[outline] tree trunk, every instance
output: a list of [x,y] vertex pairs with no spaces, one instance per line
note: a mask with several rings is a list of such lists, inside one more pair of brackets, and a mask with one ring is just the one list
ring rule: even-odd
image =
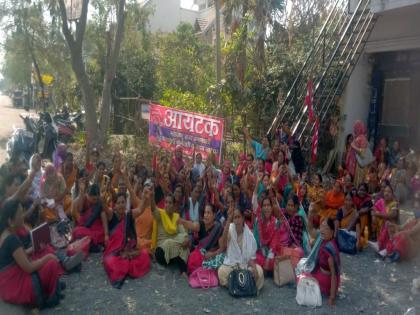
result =
[[47,108],[46,107],[47,104],[46,103],[45,88],[42,78],[40,70],[39,65],[35,56],[35,54],[33,50],[32,49],[31,45],[28,44],[31,57],[35,70],[36,74],[39,84],[41,90],[41,94],[43,110],[45,112]]
[[88,146],[96,144],[98,140],[98,128],[96,108],[95,94],[86,72],[82,52],[83,39],[84,37],[86,26],[89,0],[84,0],[82,3],[82,10],[81,15],[76,27],[75,36],[71,33],[68,25],[66,8],[65,5],[64,0],[59,0],[59,4],[62,23],[62,31],[70,50],[72,68],[76,76],[79,86],[81,90],[86,114],[86,133]]
[[117,64],[121,45],[124,36],[125,16],[124,10],[125,6],[125,0],[118,0],[117,21],[117,26],[115,34],[113,40],[108,42],[108,51],[106,65],[107,65],[105,73],[102,93],[101,102],[101,112],[99,128],[100,129],[99,138],[100,143],[103,144],[106,140],[106,136],[109,130],[110,120],[110,116],[112,99],[111,90],[114,77],[115,77]]
[[98,133],[98,127],[96,107],[96,99],[95,94],[86,72],[82,57],[78,58],[77,56],[73,57],[73,53],[71,53],[72,59],[72,68],[75,74],[81,90],[82,96],[85,106],[85,121],[87,142],[89,146],[95,146],[99,144]]

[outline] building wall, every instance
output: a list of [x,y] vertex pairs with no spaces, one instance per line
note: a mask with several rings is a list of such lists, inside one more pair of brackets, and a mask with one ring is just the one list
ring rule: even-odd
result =
[[340,100],[340,105],[345,118],[342,125],[343,131],[339,141],[340,147],[340,151],[344,146],[345,138],[347,134],[352,133],[353,129],[353,125],[356,120],[361,120],[367,123],[370,98],[370,78],[372,67],[369,63],[369,56],[365,54],[360,57],[360,58],[348,82],[344,93]]
[[180,0],[152,0],[147,3],[147,6],[151,6],[155,12],[150,16],[149,23],[151,32],[162,32],[166,33],[170,32],[175,31],[177,27],[181,22],[191,23],[193,26],[198,13],[197,11],[189,10],[181,8],[181,4]]
[[416,49],[420,48],[420,4],[379,13],[377,22],[369,40],[366,46],[365,51],[369,53],[376,52],[395,51],[399,50]]
[[[343,114],[346,118],[343,124],[343,131],[339,140],[340,146],[340,150],[342,150],[346,135],[352,131],[352,126],[355,120],[360,119],[367,122],[370,100],[370,85],[372,65],[369,62],[369,57],[378,52],[406,50],[411,49],[420,48],[420,5],[405,7],[394,10],[384,11],[378,14],[379,18],[371,35],[363,53],[350,78],[340,102]],[[383,1],[389,9],[392,1]],[[401,6],[403,1],[397,1]],[[406,3],[411,2],[407,0]]]
[[377,13],[404,7],[413,5],[418,4],[420,4],[420,0],[371,0],[371,5],[372,11]]

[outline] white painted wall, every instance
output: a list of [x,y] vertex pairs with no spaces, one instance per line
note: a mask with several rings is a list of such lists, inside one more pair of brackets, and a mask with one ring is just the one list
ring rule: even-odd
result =
[[192,24],[193,25],[194,25],[197,17],[198,17],[198,13],[197,11],[181,8],[180,9],[180,21]]
[[420,0],[418,0],[419,4],[390,11],[384,12],[378,14],[378,20],[367,44],[365,50],[367,52],[379,52],[403,50],[420,48]]
[[343,95],[340,100],[340,105],[342,109],[342,113],[345,115],[345,119],[342,125],[343,131],[340,137],[339,144],[340,142],[340,152],[344,146],[345,138],[347,134],[352,133],[353,129],[353,125],[356,120],[363,120],[367,125],[367,120],[368,116],[370,99],[370,82],[372,67],[369,63],[367,54],[363,54],[360,58],[358,63],[354,69]]
[[177,26],[182,22],[186,22],[194,25],[198,12],[196,11],[181,8],[181,0],[150,0],[147,5],[153,8],[154,12],[149,19],[150,30],[153,32],[161,32],[168,33],[176,30]]
[[[365,48],[364,53],[360,58],[351,76],[339,103],[343,114],[346,118],[343,124],[343,131],[339,140],[340,145],[339,150],[343,149],[345,138],[347,134],[352,132],[352,128],[354,121],[359,119],[367,123],[370,100],[370,84],[372,67],[368,62],[369,54],[378,52],[395,51],[420,48],[420,4],[414,6],[404,7],[393,10],[383,11],[379,14],[379,18]],[[397,1],[377,0],[380,2],[384,2],[386,7],[406,4],[413,2],[409,0],[404,1],[396,0]],[[416,2],[420,3],[420,0]]]

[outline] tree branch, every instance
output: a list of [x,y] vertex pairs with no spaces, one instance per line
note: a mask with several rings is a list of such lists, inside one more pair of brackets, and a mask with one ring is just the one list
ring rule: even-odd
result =
[[[76,43],[77,49],[82,49],[82,45],[86,27],[88,10],[89,0],[83,0],[83,2],[81,14],[78,25],[76,31]],[[64,1],[62,0],[61,0],[59,1]]]
[[61,0],[57,1],[59,2],[60,11],[62,22],[62,29],[63,33],[71,51],[73,51],[75,48],[75,42],[70,30],[68,26],[67,17],[66,7],[64,1],[65,0]]
[[115,72],[115,71],[117,60],[119,53],[122,40],[123,40],[125,24],[125,10],[124,12],[125,4],[126,0],[120,0],[118,1],[117,22],[117,28],[114,39],[113,44],[113,48],[112,46],[110,57],[111,63],[113,62],[115,64],[111,64],[111,69],[112,67],[111,72]]

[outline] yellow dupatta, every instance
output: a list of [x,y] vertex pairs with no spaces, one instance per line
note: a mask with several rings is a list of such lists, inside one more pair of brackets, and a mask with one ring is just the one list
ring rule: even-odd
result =
[[[179,218],[179,214],[177,213],[173,213],[172,218],[173,219],[170,218],[164,209],[158,209],[160,208],[156,209],[158,210],[162,224],[163,227],[166,232],[171,235],[175,235],[178,231],[178,227],[177,223]],[[153,220],[152,241],[152,249],[155,249],[157,246],[157,220],[155,219]]]

